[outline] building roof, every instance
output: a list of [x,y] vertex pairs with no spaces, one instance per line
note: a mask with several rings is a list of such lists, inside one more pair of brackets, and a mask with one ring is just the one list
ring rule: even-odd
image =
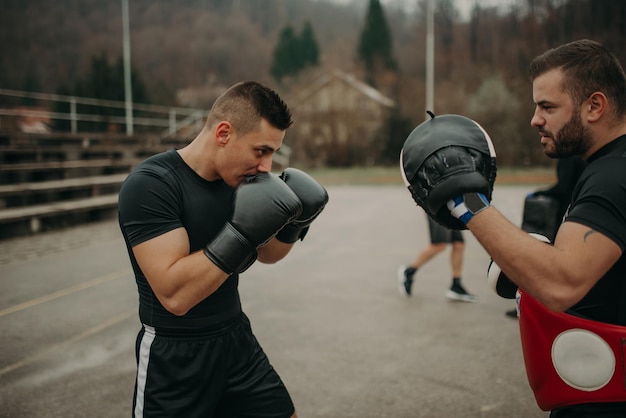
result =
[[395,107],[395,101],[384,95],[379,91],[373,87],[356,79],[353,75],[345,73],[339,70],[333,70],[332,72],[326,73],[321,76],[308,86],[309,88],[304,89],[302,93],[298,95],[298,104],[305,102],[318,91],[333,81],[337,79],[353,88],[372,100],[386,107]]

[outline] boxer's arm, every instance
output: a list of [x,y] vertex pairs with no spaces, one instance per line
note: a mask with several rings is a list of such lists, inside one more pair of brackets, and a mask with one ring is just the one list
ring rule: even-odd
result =
[[552,311],[564,311],[582,299],[602,276],[611,268],[621,255],[620,247],[607,237],[583,225],[567,221],[561,225],[553,246],[547,246],[510,222],[495,207],[489,207],[472,217],[467,226],[479,242],[506,275],[522,289],[530,294]]
[[[184,228],[180,228],[145,242],[134,247],[133,252],[141,269],[158,299],[165,308],[176,315],[183,315],[194,306],[210,295],[221,286],[229,276],[214,264],[200,251],[189,255],[188,238]],[[276,263],[287,255],[293,246],[274,238],[262,247],[258,248],[258,261],[267,264]]]
[[189,239],[185,228],[178,228],[137,245],[133,249],[133,253],[141,269],[161,304],[170,312],[176,315],[185,315],[191,308],[210,295],[221,286],[229,276],[219,268],[200,251],[189,254]]
[[189,255],[189,238],[185,228],[178,228],[133,247],[134,254],[151,287],[164,307],[174,315],[184,315],[190,309],[215,291],[226,279],[230,274],[244,272],[258,257],[258,248],[264,246],[286,224],[298,216],[302,209],[299,199],[283,181],[276,176],[269,173],[260,173],[248,179],[236,189],[233,200],[233,213],[231,218],[222,229],[202,251]]

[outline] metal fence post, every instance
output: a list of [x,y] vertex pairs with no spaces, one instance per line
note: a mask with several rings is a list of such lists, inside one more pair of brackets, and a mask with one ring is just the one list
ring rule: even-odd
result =
[[76,135],[77,131],[77,117],[76,102],[76,98],[71,96],[70,101],[70,106],[71,126],[71,133]]
[[176,110],[172,107],[169,111],[169,134],[173,136],[176,132]]

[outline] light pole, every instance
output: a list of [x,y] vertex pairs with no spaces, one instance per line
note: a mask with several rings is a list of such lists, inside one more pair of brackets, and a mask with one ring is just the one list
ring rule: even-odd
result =
[[131,72],[131,66],[130,62],[131,58],[130,46],[129,23],[128,0],[122,0],[122,12],[123,34],[123,50],[124,72],[125,98],[126,120],[126,131],[127,135],[133,135],[133,106],[132,95]]
[[[427,26],[426,43],[426,79],[425,83],[426,91],[426,99],[425,101],[426,109],[434,113],[434,0],[427,0],[427,21],[426,28]],[[426,115],[426,120],[428,120],[430,116]]]

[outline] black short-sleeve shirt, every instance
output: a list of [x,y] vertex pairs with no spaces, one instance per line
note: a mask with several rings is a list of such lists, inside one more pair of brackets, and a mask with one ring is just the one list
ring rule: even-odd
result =
[[158,328],[206,329],[231,320],[241,314],[241,306],[237,287],[239,278],[236,274],[229,277],[221,287],[193,308],[184,316],[173,315],[162,306],[151,289],[132,252],[134,246],[177,228],[185,228],[189,238],[190,253],[200,250],[214,238],[231,216],[234,189],[221,181],[208,181],[203,179],[186,164],[175,149],[148,158],[137,166],[124,182],[119,193],[119,224],[127,246],[139,293],[139,313],[142,323]]
[[585,225],[603,234],[615,242],[622,249],[622,255],[618,260],[581,301],[572,307],[571,311],[594,320],[622,325],[626,325],[626,255],[623,251],[626,247],[626,135],[604,146],[588,159],[588,165],[582,174],[573,192],[571,205],[565,216],[565,220]]

